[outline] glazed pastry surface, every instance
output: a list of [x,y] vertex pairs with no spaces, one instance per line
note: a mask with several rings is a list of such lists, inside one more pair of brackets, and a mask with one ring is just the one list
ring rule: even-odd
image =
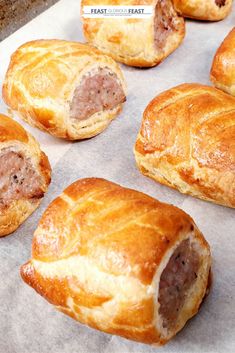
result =
[[216,53],[212,64],[211,73],[211,80],[214,85],[218,88],[230,94],[235,96],[235,26],[229,33],[224,40],[218,49]]
[[192,316],[196,314],[207,290],[209,274],[211,263],[209,246],[191,218],[181,210],[173,206],[162,203],[138,191],[127,189],[104,179],[90,178],[79,180],[71,185],[57,198],[49,206],[42,217],[34,235],[31,260],[21,267],[22,279],[59,310],[79,321],[99,330],[149,344],[164,344],[179,331]]
[[223,19],[230,13],[232,6],[232,0],[173,0],[174,5],[176,9],[182,16],[187,17],[198,20],[213,21],[218,21]]
[[85,44],[60,40],[37,40],[23,44],[12,56],[3,87],[3,97],[6,104],[31,125],[58,137],[73,140],[85,139],[96,135],[103,131],[119,113],[126,98],[126,89],[123,75],[119,67],[114,60],[107,56],[102,54],[96,49]]
[[151,101],[145,110],[140,131],[138,135],[135,147],[135,155],[138,167],[143,174],[148,176],[163,184],[177,189],[181,192],[209,201],[230,207],[235,207],[235,98],[215,88],[198,84],[183,84],[164,92]]
[[125,18],[83,18],[83,28],[85,37],[88,42],[98,48],[103,52],[112,56],[114,59],[127,65],[141,67],[149,67],[157,65],[175,50],[181,43],[184,37],[185,32],[184,19],[176,13],[171,0],[146,0],[142,1],[132,0],[119,0],[115,1],[111,0],[82,0],[82,5],[81,10],[83,14],[83,6],[115,5],[125,6],[146,5],[152,7],[153,15],[149,18],[142,19],[132,18],[129,19]]
[[8,235],[17,229],[30,215],[39,205],[50,183],[51,171],[50,165],[46,155],[40,150],[40,146],[32,136],[24,130],[22,126],[13,120],[5,116],[0,114],[0,236]]

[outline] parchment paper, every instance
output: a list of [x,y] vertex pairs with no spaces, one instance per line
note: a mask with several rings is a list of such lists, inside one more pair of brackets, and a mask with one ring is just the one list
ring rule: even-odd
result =
[[[187,34],[183,44],[172,55],[156,68],[142,70],[123,66],[123,70],[128,84],[129,95],[122,114],[116,119],[104,133],[90,140],[73,143],[65,142],[52,137],[22,123],[39,141],[42,147],[49,157],[53,168],[53,177],[51,186],[41,206],[13,235],[0,239],[0,301],[0,353],[98,353],[148,353],[152,352],[177,353],[222,352],[235,353],[235,216],[234,210],[196,199],[160,185],[140,174],[136,167],[132,150],[140,124],[144,108],[152,98],[164,90],[184,82],[197,82],[209,84],[209,72],[213,56],[220,43],[235,23],[235,3],[233,12],[226,20],[216,23],[208,23],[187,21]],[[213,256],[213,266],[214,278],[212,291],[197,316],[188,323],[181,333],[167,345],[162,348],[156,348],[136,343],[87,328],[58,312],[20,279],[18,267],[30,258],[32,236],[41,215],[51,200],[61,193],[64,188],[77,179],[90,176],[104,177],[128,187],[135,188],[161,200],[179,206],[191,215],[211,245]],[[51,8],[8,38],[0,43],[0,82],[2,83],[11,53],[20,45],[29,40],[40,38],[57,38],[84,41],[79,15],[80,5],[79,0],[61,0]],[[0,99],[0,112],[7,113],[5,104]]]

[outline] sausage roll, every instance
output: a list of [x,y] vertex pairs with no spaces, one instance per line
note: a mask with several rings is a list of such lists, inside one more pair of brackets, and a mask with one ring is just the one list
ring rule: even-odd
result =
[[232,5],[232,0],[173,0],[175,8],[181,15],[198,20],[213,21],[218,21],[223,19],[230,13]]
[[181,192],[230,207],[235,207],[235,98],[221,91],[211,87],[198,84],[183,84],[161,94],[151,101],[145,110],[140,131],[138,135],[135,147],[135,155],[138,167],[143,174],[148,176],[163,184],[177,189]]
[[162,203],[142,193],[128,189],[103,179],[89,178],[80,180],[71,185],[56,199],[51,203],[44,214],[34,235],[31,260],[21,267],[22,279],[59,310],[77,320],[99,330],[149,344],[164,344],[181,329],[190,318],[196,314],[207,291],[211,260],[209,246],[191,218],[181,210],[173,206]]
[[37,40],[23,45],[13,54],[10,63],[3,87],[3,98],[10,108],[18,113],[28,123],[55,136],[72,140],[77,140],[92,137],[102,132],[120,111],[125,100],[125,85],[123,76],[119,67],[113,59],[100,53],[99,51],[84,44],[59,40]]
[[211,70],[211,80],[216,87],[235,96],[235,26],[227,36],[217,51],[214,58]]
[[[88,42],[114,58],[114,59],[127,65],[141,67],[151,67],[160,63],[180,45],[184,37],[185,31],[184,19],[176,13],[171,0],[146,0],[141,4],[153,6],[153,14],[151,17],[142,19],[132,18],[129,19],[125,18],[83,18],[83,26],[84,34]],[[126,5],[131,6],[136,5],[140,5],[140,2],[136,0],[119,0],[115,1],[111,0],[82,0],[82,13],[83,11],[83,6],[92,5]]]
[[9,234],[16,230],[25,220],[39,205],[47,189],[50,182],[51,170],[49,162],[45,154],[40,149],[39,145],[33,137],[23,129],[23,127],[13,120],[5,116],[0,114],[0,236],[4,236]]

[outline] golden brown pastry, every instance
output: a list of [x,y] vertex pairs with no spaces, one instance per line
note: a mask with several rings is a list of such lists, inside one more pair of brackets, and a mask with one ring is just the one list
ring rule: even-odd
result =
[[155,66],[165,59],[170,54],[180,45],[184,37],[185,31],[184,19],[178,15],[174,9],[171,0],[145,0],[141,2],[137,0],[119,0],[115,1],[111,0],[82,0],[82,6],[105,5],[122,5],[120,6],[148,5],[152,6],[154,15],[147,19],[125,18],[83,18],[83,26],[84,34],[88,42],[101,50],[105,53],[110,55],[116,60],[130,66],[147,67]]
[[22,279],[59,310],[79,321],[99,330],[149,344],[164,344],[178,332],[192,316],[196,314],[207,290],[211,260],[209,246],[191,218],[181,210],[173,206],[162,203],[138,191],[127,189],[104,179],[89,178],[80,180],[71,185],[56,199],[51,203],[44,214],[34,235],[31,260],[21,267]]
[[25,220],[39,205],[47,189],[50,182],[51,170],[49,162],[45,154],[40,149],[39,145],[33,137],[23,129],[23,127],[13,120],[5,116],[0,114],[0,236],[8,235],[17,229]]
[[192,18],[198,20],[214,21],[218,21],[223,19],[230,13],[232,5],[232,0],[173,0],[175,8],[182,16]]
[[10,108],[18,113],[28,123],[55,136],[72,140],[77,140],[92,137],[102,132],[117,115],[120,111],[125,100],[125,84],[121,70],[114,60],[102,54],[97,50],[84,44],[59,40],[37,40],[23,45],[13,54],[10,63],[3,87],[3,98]]
[[235,96],[235,26],[224,40],[220,47],[218,49],[215,55],[212,66],[211,71],[211,80],[216,87]]
[[230,207],[235,207],[235,98],[226,94],[221,91],[211,87],[198,84],[183,84],[164,92],[151,101],[145,110],[140,131],[135,146],[135,155],[138,166],[142,173],[161,183],[176,189],[183,193]]

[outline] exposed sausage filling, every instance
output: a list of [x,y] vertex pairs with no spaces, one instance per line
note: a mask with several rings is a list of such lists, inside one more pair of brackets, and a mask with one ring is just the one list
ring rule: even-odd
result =
[[219,7],[222,7],[226,5],[226,0],[215,0],[215,4]]
[[159,0],[157,4],[155,9],[154,28],[155,29],[154,34],[154,38],[155,46],[158,50],[162,50],[164,47],[166,43],[167,38],[172,32],[177,30],[178,28],[175,18],[176,18],[176,13],[173,7],[172,2],[171,0]]
[[24,157],[21,153],[10,151],[4,151],[0,156],[0,207],[6,206],[10,204],[12,200],[27,199],[40,198],[43,196],[43,192],[41,188],[41,178],[38,174],[34,169],[29,160]]
[[163,322],[163,327],[168,329],[174,327],[180,311],[182,308],[186,298],[188,291],[195,281],[197,277],[197,274],[199,269],[200,261],[198,252],[194,249],[189,240],[184,240],[176,249],[170,259],[160,278],[159,293],[158,299],[160,304],[159,313],[161,315]]
[[95,113],[105,110],[109,110],[114,108],[119,104],[124,102],[126,98],[123,89],[118,81],[117,75],[104,68],[101,68],[94,73],[93,73],[88,76],[84,77],[82,82],[76,89],[72,101],[70,108],[70,117],[77,120],[84,120],[88,118]]

